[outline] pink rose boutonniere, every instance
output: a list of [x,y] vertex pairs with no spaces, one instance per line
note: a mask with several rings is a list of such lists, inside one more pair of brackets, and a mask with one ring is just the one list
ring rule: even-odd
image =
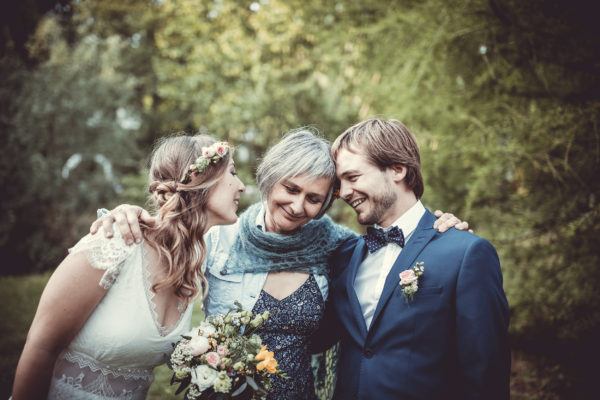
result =
[[410,269],[404,270],[399,274],[400,278],[400,285],[401,285],[403,294],[407,302],[413,300],[414,297],[418,290],[419,277],[423,276],[424,270],[424,262],[418,262]]

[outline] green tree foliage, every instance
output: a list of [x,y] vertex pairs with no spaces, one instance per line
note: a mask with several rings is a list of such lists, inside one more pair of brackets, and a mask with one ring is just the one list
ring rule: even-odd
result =
[[251,159],[255,159],[286,130],[310,123],[331,130],[330,135],[341,130],[349,120],[356,120],[356,108],[346,99],[351,83],[343,78],[344,60],[331,53],[331,46],[319,41],[324,37],[321,25],[311,25],[312,14],[319,14],[324,6],[315,10],[303,2],[272,1],[256,2],[227,0],[216,2],[180,1],[168,0],[161,3],[161,11],[166,15],[155,35],[158,52],[153,62],[158,76],[158,91],[165,122],[178,128],[205,127],[208,131],[221,133],[247,146],[251,152]]
[[[64,252],[81,234],[81,229],[74,230],[81,212],[87,211],[86,226],[91,216],[90,212],[96,204],[106,204],[120,190],[114,175],[120,172],[137,171],[143,153],[136,151],[135,138],[131,133],[141,127],[141,119],[136,91],[140,85],[135,75],[126,68],[131,60],[131,43],[118,35],[111,35],[103,38],[88,28],[91,18],[81,21],[76,14],[73,26],[53,12],[41,21],[29,42],[29,56],[37,61],[35,68],[28,69],[22,64],[8,58],[3,60],[11,86],[3,93],[6,105],[3,141],[10,156],[3,159],[6,186],[11,188],[1,203],[7,217],[2,225],[0,241],[6,272],[21,272],[28,269],[40,270],[54,267]],[[81,163],[69,165],[68,160],[75,154],[81,155]]]

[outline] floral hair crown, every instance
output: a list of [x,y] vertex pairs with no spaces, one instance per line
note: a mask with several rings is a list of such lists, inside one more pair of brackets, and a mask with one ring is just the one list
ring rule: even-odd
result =
[[194,163],[190,165],[188,169],[180,181],[183,185],[189,183],[195,176],[204,171],[211,162],[216,163],[223,158],[229,153],[230,147],[227,142],[217,142],[210,146],[202,148],[202,155],[196,159]]

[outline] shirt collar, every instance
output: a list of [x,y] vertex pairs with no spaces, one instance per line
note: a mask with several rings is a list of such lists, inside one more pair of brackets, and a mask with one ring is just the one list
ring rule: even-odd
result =
[[[414,205],[391,224],[388,228],[384,228],[384,230],[390,229],[394,226],[398,226],[402,231],[405,238],[409,236],[416,228],[426,210],[419,199]],[[380,228],[380,226],[376,225],[375,226]]]
[[257,215],[255,222],[256,227],[262,231],[264,232],[265,230],[265,221],[266,211],[264,203],[263,203]]

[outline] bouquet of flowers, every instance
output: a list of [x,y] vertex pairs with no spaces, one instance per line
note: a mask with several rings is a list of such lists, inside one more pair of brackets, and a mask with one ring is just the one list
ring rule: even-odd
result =
[[182,335],[183,339],[176,343],[168,365],[174,373],[170,384],[180,383],[179,387],[174,394],[178,394],[185,390],[184,400],[207,399],[260,399],[265,397],[270,387],[270,376],[277,375],[286,376],[277,367],[279,366],[271,351],[262,345],[262,339],[253,332],[269,318],[268,311],[257,315],[245,310],[236,302],[237,310],[231,311],[225,315],[208,316],[199,326],[194,328],[186,335]]

